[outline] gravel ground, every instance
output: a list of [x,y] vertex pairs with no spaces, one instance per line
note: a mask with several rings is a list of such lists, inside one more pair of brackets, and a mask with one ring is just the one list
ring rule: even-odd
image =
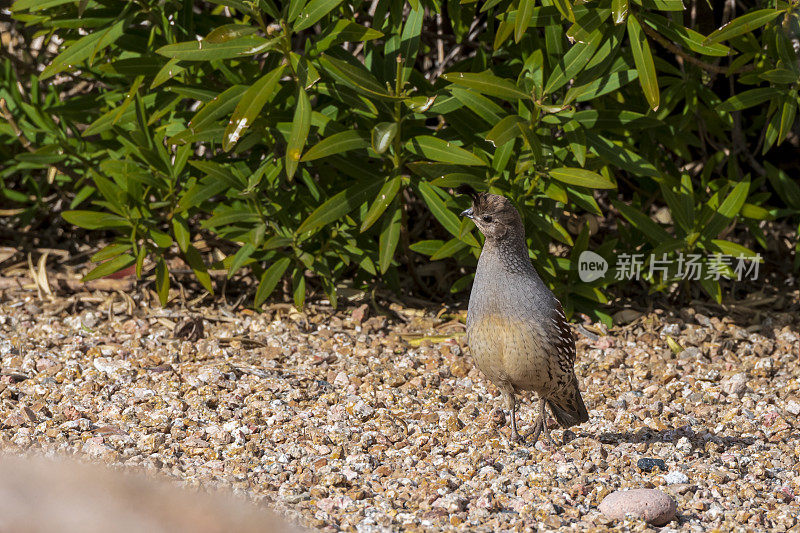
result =
[[[475,368],[463,343],[463,313],[444,309],[436,315],[394,305],[391,317],[370,316],[366,306],[335,312],[314,306],[306,315],[280,303],[264,313],[204,311],[205,336],[198,341],[172,338],[175,326],[187,315],[178,308],[152,309],[136,296],[83,295],[43,303],[30,292],[0,299],[0,445],[7,450],[58,450],[83,454],[101,462],[157,470],[193,485],[228,487],[266,504],[298,523],[324,530],[498,530],[650,528],[641,521],[612,522],[596,510],[604,496],[620,488],[660,488],[676,499],[679,514],[666,530],[783,530],[800,527],[800,442],[796,424],[800,408],[800,340],[796,313],[751,312],[752,325],[687,309],[674,316],[658,311],[609,332],[588,323],[578,335],[578,373],[592,420],[570,431],[552,430],[561,446],[509,446],[498,391]],[[528,398],[520,411],[522,434],[532,429],[535,402]]]

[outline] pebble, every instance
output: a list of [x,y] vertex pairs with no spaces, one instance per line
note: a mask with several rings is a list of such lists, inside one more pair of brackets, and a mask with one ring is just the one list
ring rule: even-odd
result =
[[633,489],[629,490],[616,491],[605,497],[598,507],[601,512],[606,516],[613,519],[624,519],[626,515],[632,515],[654,525],[660,526],[669,523],[675,516],[677,508],[676,502],[668,495],[656,489]]
[[661,459],[649,458],[640,458],[637,462],[637,467],[643,471],[647,472],[651,472],[656,469],[659,469],[663,471],[667,470],[666,466],[665,461]]
[[678,471],[672,471],[663,476],[664,481],[669,485],[682,484],[688,483],[689,479],[687,475],[682,472]]
[[724,392],[729,395],[739,396],[746,390],[747,384],[747,375],[743,373],[739,373],[723,381],[721,385]]

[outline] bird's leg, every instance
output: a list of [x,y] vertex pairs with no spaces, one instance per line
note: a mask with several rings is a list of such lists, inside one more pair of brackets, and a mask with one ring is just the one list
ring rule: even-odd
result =
[[510,410],[511,418],[511,442],[518,442],[521,440],[519,435],[517,431],[516,422],[516,405],[515,396],[513,392],[503,391],[503,396],[506,404],[506,408]]
[[555,447],[555,444],[551,436],[546,423],[546,402],[544,398],[540,398],[539,405],[539,414],[535,423],[535,428],[532,434],[532,439],[528,444],[534,447],[541,433],[544,432],[545,437],[551,446]]
[[556,446],[554,441],[551,436],[550,431],[547,424],[546,403],[545,399],[540,399],[540,413],[539,415],[541,422],[542,429],[545,437],[550,445],[554,447]]

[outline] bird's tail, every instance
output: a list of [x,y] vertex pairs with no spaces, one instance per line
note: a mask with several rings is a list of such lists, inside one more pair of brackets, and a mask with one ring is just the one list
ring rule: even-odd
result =
[[550,409],[560,426],[566,428],[588,421],[589,417],[579,389],[577,379],[574,379],[570,387],[558,394],[547,399],[547,403]]

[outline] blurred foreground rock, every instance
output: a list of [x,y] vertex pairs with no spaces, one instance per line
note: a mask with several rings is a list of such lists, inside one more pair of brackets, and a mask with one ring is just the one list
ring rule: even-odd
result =
[[2,454],[0,458],[0,532],[43,533],[145,532],[154,533],[182,531],[200,533],[233,532],[265,532],[269,533],[300,532],[300,528],[288,525],[274,514],[227,493],[213,491],[205,493],[182,488],[170,482],[65,459],[23,458]]

